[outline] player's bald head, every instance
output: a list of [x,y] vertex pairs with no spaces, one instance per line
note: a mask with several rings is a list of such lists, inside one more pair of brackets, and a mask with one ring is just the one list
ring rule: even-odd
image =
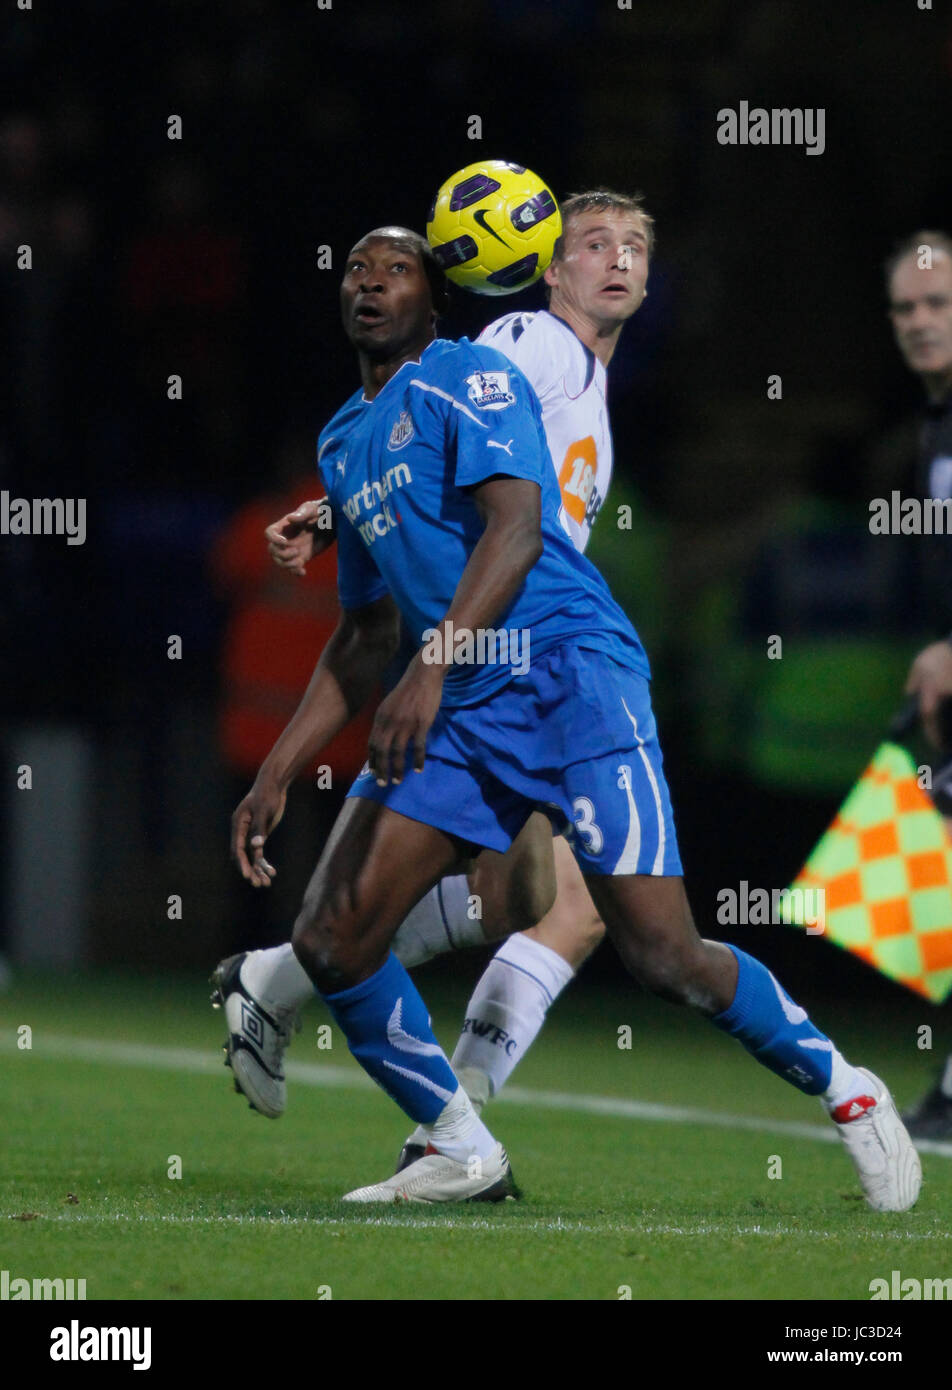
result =
[[418,233],[408,228],[393,224],[389,224],[375,228],[363,235],[354,245],[351,254],[371,241],[380,240],[392,242],[401,249],[409,251],[422,257],[424,253],[423,248],[428,246],[424,238]]
[[433,308],[438,316],[444,314],[448,307],[448,285],[445,275],[425,237],[409,228],[393,224],[389,224],[374,229],[362,236],[350,251],[348,259],[371,242],[378,241],[388,242],[396,249],[412,254],[419,260],[430,287]]

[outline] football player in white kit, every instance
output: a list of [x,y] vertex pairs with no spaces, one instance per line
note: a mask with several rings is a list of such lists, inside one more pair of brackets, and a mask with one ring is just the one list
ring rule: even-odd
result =
[[[566,839],[553,836],[548,817],[535,812],[506,855],[483,849],[467,872],[443,879],[409,914],[391,947],[406,968],[448,951],[505,938],[471,996],[452,1067],[477,1110],[498,1093],[539,1032],[550,1007],[606,933]],[[561,207],[564,228],[545,278],[549,293],[548,310],[510,313],[488,325],[477,340],[506,354],[530,381],[541,403],[544,429],[560,487],[562,523],[579,551],[584,551],[612,478],[612,446],[606,399],[606,371],[624,324],[644,302],[654,224],[637,197],[595,190],[571,196]],[[229,957],[215,971],[213,1002],[225,1006],[228,1030],[226,1056],[238,1088],[259,1112],[276,1119],[287,1105],[282,1059],[301,1006],[314,996],[314,986],[288,945]],[[298,573],[331,539],[318,523],[320,503],[312,502],[274,523],[267,531],[271,553],[278,565]],[[400,1167],[421,1157],[427,1139],[420,1130],[404,1146]],[[266,886],[266,877],[257,877],[254,886]]]

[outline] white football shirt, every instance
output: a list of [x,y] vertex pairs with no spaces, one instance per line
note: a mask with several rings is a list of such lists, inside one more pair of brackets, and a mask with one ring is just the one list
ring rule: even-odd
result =
[[514,362],[531,383],[541,403],[543,423],[561,494],[560,521],[579,551],[585,550],[596,516],[608,492],[612,471],[612,444],[606,402],[606,368],[563,320],[545,310],[507,314],[488,325],[475,341],[498,349]]

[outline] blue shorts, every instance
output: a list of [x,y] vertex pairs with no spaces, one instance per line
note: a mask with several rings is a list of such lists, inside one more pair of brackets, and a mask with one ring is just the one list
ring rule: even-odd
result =
[[583,873],[681,876],[682,868],[647,680],[599,652],[559,646],[535,660],[527,673],[511,680],[502,690],[474,705],[440,710],[428,736],[424,771],[407,771],[401,784],[379,787],[365,767],[347,794],[374,800],[410,818],[430,825],[473,844],[504,853],[534,810],[544,811],[567,837]]

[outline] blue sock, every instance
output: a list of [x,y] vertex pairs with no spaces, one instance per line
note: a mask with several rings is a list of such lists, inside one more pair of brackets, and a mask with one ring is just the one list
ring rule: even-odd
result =
[[830,1085],[834,1051],[832,1042],[814,1027],[804,1010],[795,1004],[764,965],[736,947],[730,946],[738,962],[738,979],[735,997],[729,1008],[710,1020],[719,1028],[737,1038],[758,1061],[809,1095],[821,1095]]
[[322,996],[346,1037],[350,1051],[365,1070],[417,1124],[432,1124],[460,1086],[447,1058],[434,1037],[425,1004],[402,964],[391,953],[383,967],[363,983],[335,994]]

